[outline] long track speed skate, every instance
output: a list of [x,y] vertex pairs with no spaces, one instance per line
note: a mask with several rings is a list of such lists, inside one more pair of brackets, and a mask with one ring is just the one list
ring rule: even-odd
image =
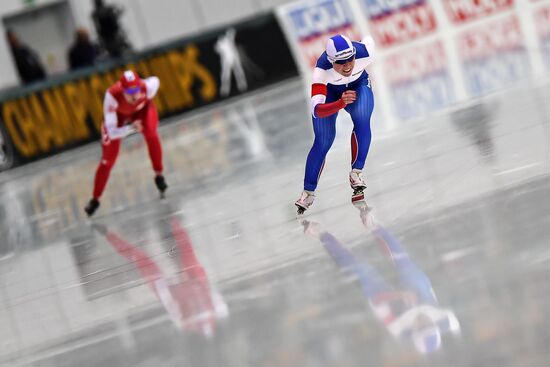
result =
[[295,202],[295,206],[297,207],[297,215],[301,215],[312,205],[315,198],[315,195],[311,192],[307,191],[303,191],[300,198]]
[[165,191],[167,190],[168,186],[165,181],[165,179],[163,175],[157,175],[155,178],[155,184],[159,192],[161,200],[165,198]]
[[353,191],[352,197],[351,198],[351,202],[354,203],[361,200],[364,200],[364,191],[367,187],[364,181],[363,176],[361,170],[353,169],[349,175],[349,179],[350,185]]
[[100,205],[100,203],[98,199],[92,198],[89,202],[84,209],[84,210],[89,218],[90,217],[93,216],[93,215],[99,207]]
[[358,188],[354,188],[353,191],[351,199],[352,204],[357,202],[365,199],[364,193],[364,189],[367,187],[362,187]]

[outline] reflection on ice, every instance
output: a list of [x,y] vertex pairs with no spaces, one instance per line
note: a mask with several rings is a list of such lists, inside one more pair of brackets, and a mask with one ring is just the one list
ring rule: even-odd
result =
[[306,220],[302,221],[305,233],[319,239],[323,244],[325,249],[342,271],[353,276],[359,283],[373,313],[395,339],[410,341],[418,352],[423,354],[432,353],[441,347],[443,333],[460,334],[460,327],[457,317],[453,311],[440,306],[428,277],[412,260],[397,239],[378,222],[365,201],[360,201],[355,204],[359,211],[361,220],[364,226],[376,239],[398,276],[400,282],[392,286],[389,279],[385,279],[367,259],[359,259],[343,244],[319,223]]
[[195,254],[190,237],[178,218],[174,217],[169,219],[170,234],[175,243],[168,254],[178,262],[178,272],[173,276],[167,276],[153,255],[149,254],[136,245],[129,242],[114,231],[100,224],[92,225],[118,253],[132,263],[145,283],[149,286],[165,309],[174,325],[182,331],[196,332],[208,338],[212,337],[215,332],[216,320],[228,317],[228,308],[220,293],[210,285],[206,271]]

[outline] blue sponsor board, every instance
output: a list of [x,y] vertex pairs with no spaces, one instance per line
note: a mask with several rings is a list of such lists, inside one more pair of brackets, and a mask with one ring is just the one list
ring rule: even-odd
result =
[[325,1],[320,1],[311,6],[311,3],[301,4],[298,5],[288,12],[288,15],[291,20],[294,31],[300,41],[320,36],[328,32],[333,32],[348,27],[353,24],[353,17],[348,5],[344,0],[327,0]]
[[472,96],[479,96],[511,86],[521,80],[528,77],[530,73],[530,66],[528,56],[524,49],[520,48],[500,52],[484,58],[470,60],[464,62],[463,67],[466,86],[468,93]]
[[425,75],[421,78],[396,83],[391,86],[391,93],[396,114],[402,119],[408,119],[420,117],[445,107],[454,102],[456,98],[454,91],[454,85],[452,79],[446,69],[441,71]]

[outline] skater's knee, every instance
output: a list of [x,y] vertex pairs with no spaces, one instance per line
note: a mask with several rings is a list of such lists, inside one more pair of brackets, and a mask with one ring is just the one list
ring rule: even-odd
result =
[[358,140],[363,140],[366,138],[370,137],[371,133],[370,122],[370,116],[366,116],[359,114],[354,116],[353,115],[354,128],[354,132],[356,135]]
[[327,154],[330,149],[332,144],[324,143],[325,144],[321,144],[319,148],[322,153]]
[[143,131],[143,135],[147,142],[155,142],[159,140],[159,138],[158,133],[156,129],[144,129]]
[[326,140],[316,139],[314,143],[314,148],[318,153],[322,153],[323,155],[327,154],[331,147],[333,143],[333,139],[331,140]]
[[100,166],[103,166],[108,168],[112,168],[114,165],[116,161],[116,158],[107,158],[103,157],[100,162]]

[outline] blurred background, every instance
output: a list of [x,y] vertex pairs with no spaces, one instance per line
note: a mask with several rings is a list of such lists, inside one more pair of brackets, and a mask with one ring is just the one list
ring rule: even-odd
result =
[[[0,365],[11,366],[498,366],[547,366],[550,323],[547,319],[549,262],[550,179],[550,0],[155,0],[5,0],[0,3],[0,165]],[[340,112],[336,140],[327,159],[314,207],[297,219],[293,203],[301,191],[305,159],[313,141],[309,103],[311,72],[328,39],[333,34],[344,34],[357,41],[370,34],[376,41],[375,62],[368,67],[376,99],[372,121],[373,141],[365,169],[367,202],[352,207],[347,176],[349,169],[351,119]],[[162,83],[155,100],[160,116],[166,178],[170,187],[166,200],[158,200],[142,136],[127,137],[97,214],[91,221],[82,210],[92,191],[93,177],[101,152],[99,141],[104,93],[126,68],[135,70],[143,77],[157,75]]]

